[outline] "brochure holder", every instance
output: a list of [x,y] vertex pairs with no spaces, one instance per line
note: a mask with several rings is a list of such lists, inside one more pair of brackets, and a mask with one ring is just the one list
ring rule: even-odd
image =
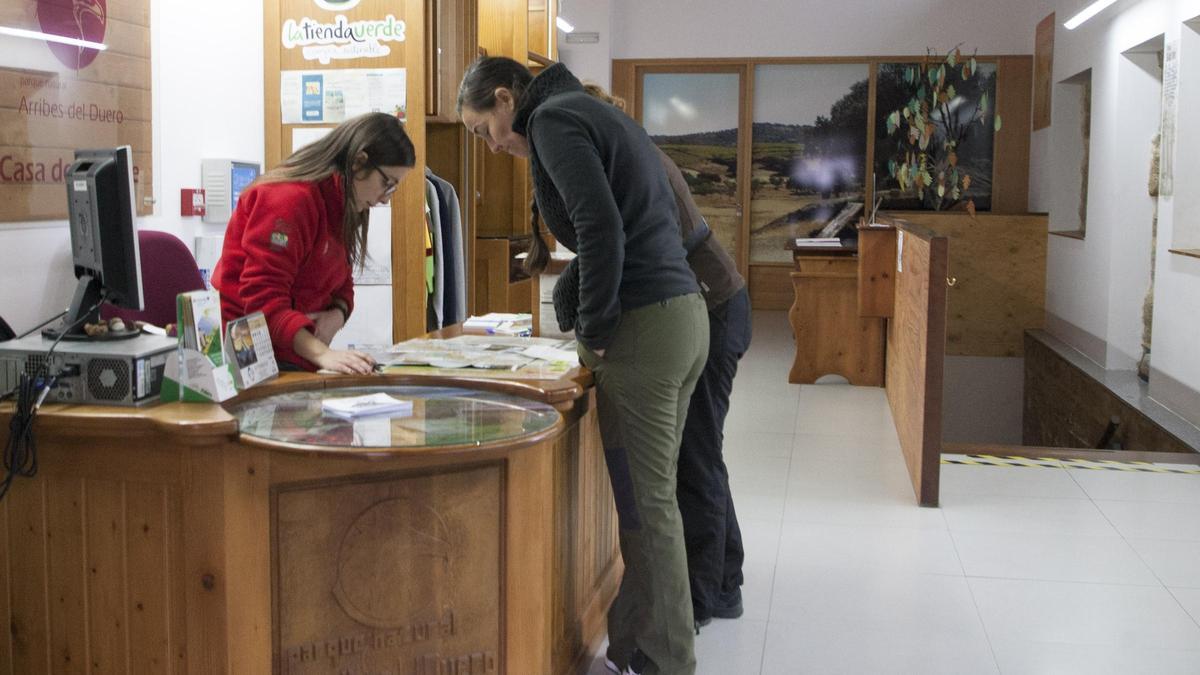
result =
[[179,342],[176,358],[168,358],[160,398],[164,401],[205,402],[222,402],[237,394],[234,378],[226,358],[222,336],[219,297],[215,291],[195,291],[177,295],[177,326]]

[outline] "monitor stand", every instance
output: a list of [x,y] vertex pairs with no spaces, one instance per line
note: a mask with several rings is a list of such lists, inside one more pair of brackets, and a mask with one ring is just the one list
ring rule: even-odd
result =
[[88,323],[100,323],[99,308],[103,301],[102,285],[99,280],[90,275],[83,275],[79,279],[69,310],[60,323],[42,330],[42,336],[47,339],[69,341],[104,341],[130,339],[140,335],[140,329],[132,326],[123,331],[115,332],[111,330],[101,335],[92,336],[85,333],[84,326]]

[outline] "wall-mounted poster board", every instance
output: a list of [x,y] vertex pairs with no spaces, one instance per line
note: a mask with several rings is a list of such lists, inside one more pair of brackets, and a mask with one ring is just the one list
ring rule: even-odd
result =
[[288,70],[280,72],[280,103],[283,124],[337,124],[357,116],[371,112],[387,112],[406,122],[406,68],[389,68],[383,69]]
[[149,0],[8,0],[0,5],[0,25],[104,45],[103,49],[63,44],[43,38],[0,35],[0,223],[67,218],[67,206],[63,178],[76,149],[130,145],[133,151],[136,205],[141,216],[152,213],[151,46]]
[[424,229],[425,187],[423,179],[425,159],[425,90],[421,76],[425,71],[425,1],[416,0],[264,0],[264,25],[265,169],[269,170],[305,142],[310,142],[346,119],[368,112],[383,112],[400,117],[416,149],[416,167],[400,184],[391,201],[391,250],[378,256],[381,269],[391,267],[391,335],[394,342],[425,333]]

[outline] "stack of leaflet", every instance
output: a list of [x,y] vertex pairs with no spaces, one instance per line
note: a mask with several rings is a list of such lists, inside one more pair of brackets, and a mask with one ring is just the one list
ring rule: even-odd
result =
[[795,247],[842,247],[841,240],[836,237],[818,237],[816,238],[795,238]]
[[322,412],[346,419],[385,414],[392,416],[410,416],[413,411],[413,401],[397,399],[385,393],[377,393],[367,395],[326,399],[322,403]]
[[524,313],[491,313],[481,316],[470,316],[462,325],[462,332],[468,334],[514,336],[524,337],[532,335],[532,314]]

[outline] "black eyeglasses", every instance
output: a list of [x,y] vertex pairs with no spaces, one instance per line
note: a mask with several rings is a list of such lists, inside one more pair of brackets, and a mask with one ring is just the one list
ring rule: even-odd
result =
[[398,186],[398,181],[389,176],[378,166],[372,166],[379,173],[383,180],[384,190],[384,197],[393,194],[396,190]]

